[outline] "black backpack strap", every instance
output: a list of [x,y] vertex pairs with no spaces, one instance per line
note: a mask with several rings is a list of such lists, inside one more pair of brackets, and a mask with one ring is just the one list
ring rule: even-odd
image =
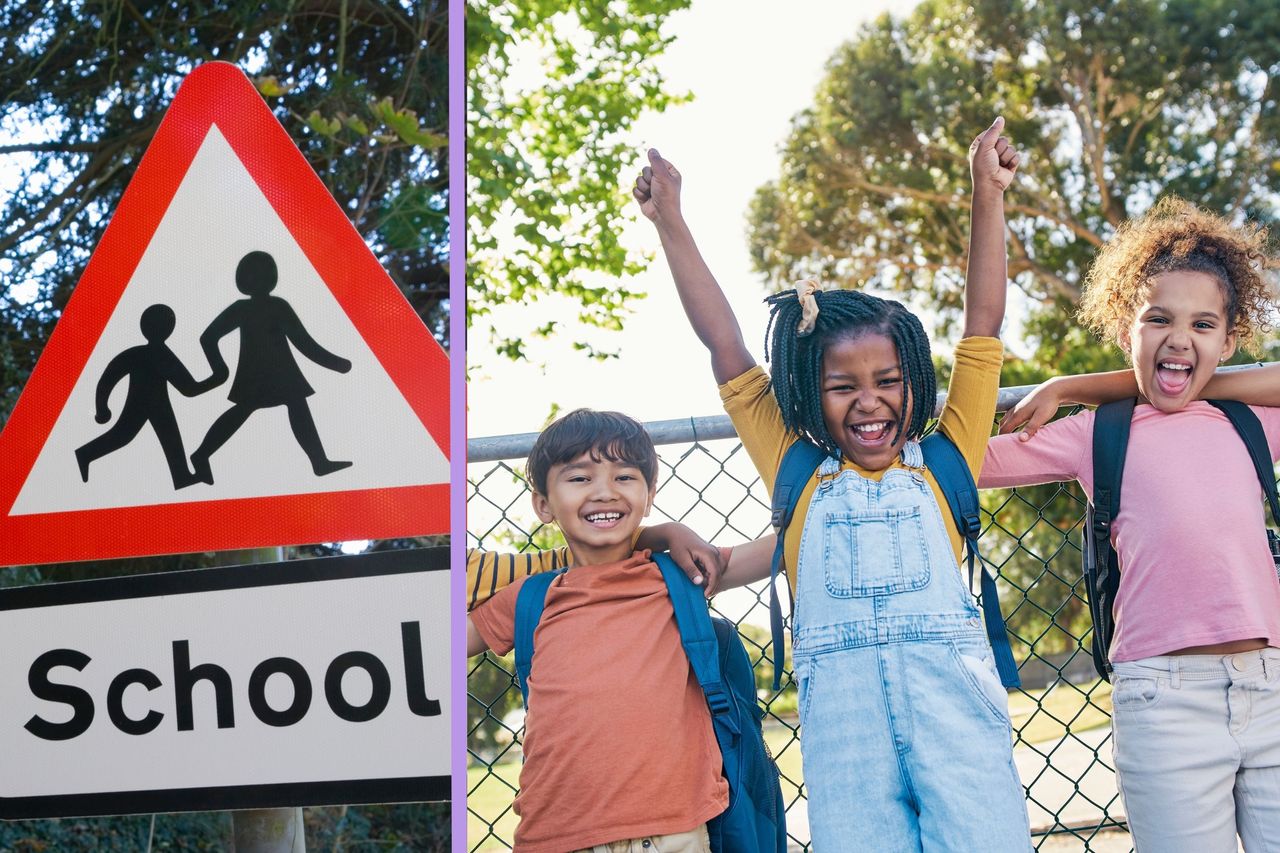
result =
[[1273,522],[1280,525],[1280,498],[1277,493],[1274,469],[1266,436],[1259,419],[1249,406],[1238,401],[1226,400],[1206,400],[1212,405],[1224,413],[1240,436],[1247,448],[1261,487],[1270,507]]
[[515,612],[514,641],[515,663],[517,680],[527,709],[528,703],[528,680],[534,648],[533,636],[538,625],[545,605],[545,598],[550,585],[556,578],[567,570],[563,568],[559,570],[530,575],[517,595]]
[[1100,405],[1096,410],[1092,438],[1093,468],[1093,494],[1086,522],[1089,526],[1086,548],[1092,547],[1093,578],[1085,577],[1093,626],[1092,652],[1096,669],[1103,678],[1109,680],[1110,666],[1108,655],[1112,633],[1114,594],[1118,586],[1118,558],[1111,543],[1112,526],[1119,511],[1124,466],[1136,399],[1132,398]]
[[1130,398],[1101,405],[1096,409],[1092,440],[1094,484],[1093,491],[1093,526],[1101,580],[1106,580],[1110,560],[1107,555],[1114,553],[1110,545],[1111,526],[1119,512],[1122,481],[1133,412],[1137,399]]
[[771,504],[772,515],[771,520],[777,539],[770,570],[770,615],[774,673],[773,688],[776,692],[780,687],[784,660],[783,620],[777,588],[777,581],[783,557],[785,533],[792,519],[796,505],[805,486],[828,453],[805,439],[797,439],[787,449],[779,466],[774,485]]
[[[952,440],[942,432],[935,431],[921,441],[921,447],[927,468],[934,476],[946,499],[956,525],[964,540],[971,592],[975,565],[979,562],[977,541],[981,526],[977,489],[967,462]],[[1002,683],[1007,688],[1020,687],[1020,678],[1012,652],[1004,619],[1000,609],[995,579],[983,564],[981,570],[982,609],[987,634]]]

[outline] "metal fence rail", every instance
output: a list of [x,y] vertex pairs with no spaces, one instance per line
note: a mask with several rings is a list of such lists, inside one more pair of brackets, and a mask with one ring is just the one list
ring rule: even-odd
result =
[[[1086,502],[1075,483],[983,492],[982,557],[996,574],[1024,687],[1009,694],[1015,735],[1015,760],[1024,785],[1037,850],[1129,851],[1111,756],[1110,687],[1095,677],[1088,649],[1089,620],[1080,573],[1078,528]],[[680,520],[717,545],[732,545],[769,532],[768,496],[725,416],[647,423],[660,452],[659,484],[651,521]],[[508,850],[516,820],[510,809],[519,774],[522,712],[511,661],[488,654],[471,662],[468,689],[468,850]],[[536,434],[475,439],[469,442],[468,545],[494,550],[521,551],[560,543],[532,514],[526,485],[515,462],[526,455]],[[788,661],[781,691],[771,691],[767,588],[763,584],[716,595],[714,608],[737,623],[757,669],[766,719],[766,737],[781,769],[793,849],[810,850],[805,794],[800,764],[796,692]],[[1007,412],[1029,389],[1001,389],[1000,409]]]

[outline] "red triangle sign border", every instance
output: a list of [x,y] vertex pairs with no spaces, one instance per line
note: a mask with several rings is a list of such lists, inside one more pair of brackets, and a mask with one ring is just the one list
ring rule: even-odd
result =
[[230,63],[214,62],[198,66],[182,83],[119,202],[0,437],[0,565],[18,565],[338,541],[396,538],[449,532],[449,483],[17,515],[8,514],[124,291],[212,125],[216,126],[447,460],[449,448],[448,359],[244,73]]

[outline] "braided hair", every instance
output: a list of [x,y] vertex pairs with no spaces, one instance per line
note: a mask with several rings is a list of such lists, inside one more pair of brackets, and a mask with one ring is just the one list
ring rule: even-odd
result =
[[904,423],[903,413],[899,414],[892,440],[896,442],[905,428],[908,439],[921,437],[932,414],[936,383],[928,339],[918,318],[900,303],[852,290],[817,291],[814,295],[820,308],[811,335],[799,336],[796,329],[802,315],[801,303],[793,289],[766,298],[771,308],[765,344],[767,360],[771,360],[773,389],[787,429],[806,437],[833,456],[840,452],[837,444],[826,428],[822,407],[822,359],[828,345],[874,332],[892,340],[902,367],[911,403],[910,423]]

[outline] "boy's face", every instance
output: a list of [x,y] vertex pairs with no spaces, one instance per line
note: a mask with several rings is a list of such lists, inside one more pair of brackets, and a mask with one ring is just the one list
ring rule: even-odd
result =
[[1153,276],[1144,302],[1140,305],[1130,326],[1121,330],[1120,344],[1130,354],[1140,392],[1145,399],[1161,411],[1171,412],[1179,410],[1198,398],[1219,363],[1234,353],[1236,338],[1228,322],[1222,288],[1216,279],[1204,273],[1188,271],[1172,271]]
[[896,348],[890,338],[880,333],[867,333],[853,339],[842,339],[827,345],[823,353],[821,387],[823,417],[828,432],[846,457],[866,470],[883,470],[893,463],[906,441],[905,429],[894,439],[895,424],[901,415],[905,423],[909,418],[906,384]]
[[552,465],[548,471],[546,494],[533,493],[533,502],[536,513],[544,523],[554,522],[560,527],[577,563],[581,565],[596,565],[621,560],[631,555],[634,534],[651,507],[655,489],[647,483],[640,468],[625,462],[613,462],[601,455],[588,452],[566,463]]

